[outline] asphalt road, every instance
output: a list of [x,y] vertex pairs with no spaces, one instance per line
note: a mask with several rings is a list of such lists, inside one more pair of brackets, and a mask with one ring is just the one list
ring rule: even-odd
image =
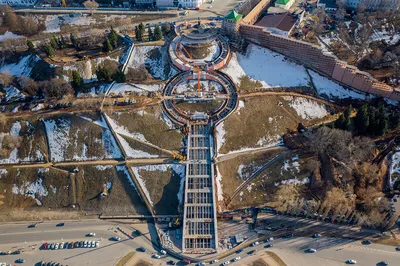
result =
[[[66,265],[102,265],[107,266],[112,265],[127,253],[133,251],[142,246],[149,250],[145,253],[137,251],[137,254],[147,261],[155,263],[162,263],[164,266],[166,261],[172,258],[151,259],[152,254],[157,253],[150,242],[142,236],[135,236],[132,240],[118,230],[117,225],[130,235],[133,231],[124,225],[96,220],[86,221],[66,222],[63,227],[56,227],[57,222],[47,222],[38,224],[36,228],[28,228],[28,224],[6,224],[0,225],[0,251],[8,251],[23,250],[22,254],[18,255],[10,255],[0,256],[0,262],[13,263],[19,258],[25,259],[25,265],[34,265],[41,261],[51,261],[60,263]],[[81,248],[62,250],[39,250],[39,248],[44,242],[55,243],[77,241],[83,240],[94,240],[100,242],[100,248]],[[118,236],[122,239],[117,242],[109,239],[114,236]],[[96,233],[96,237],[85,237],[90,232]]]

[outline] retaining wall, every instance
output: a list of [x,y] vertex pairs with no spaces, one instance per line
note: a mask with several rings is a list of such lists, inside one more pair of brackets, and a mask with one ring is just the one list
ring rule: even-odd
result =
[[358,70],[356,67],[349,65],[345,62],[340,60],[335,56],[331,54],[323,52],[319,47],[312,44],[292,39],[282,36],[274,34],[262,27],[255,26],[251,25],[241,24],[239,31],[242,37],[249,41],[282,54],[295,61],[338,82],[342,84],[358,90],[387,98],[391,100],[400,101],[400,89],[392,87],[373,78],[369,73]]

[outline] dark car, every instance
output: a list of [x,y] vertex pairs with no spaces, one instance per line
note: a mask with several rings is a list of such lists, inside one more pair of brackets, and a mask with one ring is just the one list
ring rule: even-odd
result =
[[254,254],[256,251],[257,250],[252,250],[250,251],[246,254],[250,255]]
[[268,245],[264,246],[264,248],[268,248],[273,247],[273,244],[266,244]]
[[244,249],[242,248],[237,251],[235,252],[238,254],[244,251]]
[[61,227],[65,225],[65,224],[66,223],[63,222],[59,223],[55,226],[60,227]]
[[169,265],[174,265],[177,263],[171,260],[166,263]]
[[29,228],[33,228],[37,227],[37,224],[32,224],[27,227]]
[[366,240],[362,241],[363,246],[364,245],[368,245],[372,243],[372,241],[370,240]]
[[144,252],[148,251],[147,250],[146,248],[142,247],[141,248],[140,246],[139,251]]

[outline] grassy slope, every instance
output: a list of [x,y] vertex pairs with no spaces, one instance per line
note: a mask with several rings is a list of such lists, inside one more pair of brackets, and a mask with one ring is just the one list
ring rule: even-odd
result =
[[[20,120],[9,120],[5,123],[0,125],[0,134],[5,133],[4,137],[0,138],[1,146],[0,159],[5,159],[9,158],[10,154],[14,148],[18,148],[18,158],[23,159],[29,157],[31,161],[44,161],[48,158],[44,127],[42,122],[38,121],[38,117],[33,117],[35,118]],[[12,126],[15,122],[19,122],[21,126],[19,137],[11,137],[9,134]],[[38,150],[43,157],[36,155]],[[26,124],[29,123],[29,126]]]
[[[306,125],[312,122],[317,122],[321,119],[306,120],[300,117],[293,108],[291,108],[283,98],[279,96],[259,96],[257,97],[250,97],[243,100],[245,102],[245,106],[233,114],[224,121],[225,139],[225,143],[221,148],[219,152],[225,154],[229,152],[246,148],[251,148],[260,147],[257,142],[264,138],[272,140],[279,141],[279,137],[286,133],[288,129],[295,129],[300,122]],[[278,106],[280,102],[283,104],[283,108]]]
[[177,196],[179,190],[180,182],[180,178],[175,172],[170,169],[166,171],[149,171],[143,170],[139,171],[139,173],[144,182],[154,206],[156,213],[160,215],[167,214],[178,214],[178,208],[179,202]]
[[124,126],[129,132],[133,133],[135,132],[143,134],[147,141],[162,148],[170,150],[179,150],[181,146],[181,142],[182,136],[179,132],[175,130],[171,130],[162,119],[161,110],[159,106],[155,106],[146,108],[142,116],[137,112],[128,112],[108,113],[109,116],[117,122],[120,126]]

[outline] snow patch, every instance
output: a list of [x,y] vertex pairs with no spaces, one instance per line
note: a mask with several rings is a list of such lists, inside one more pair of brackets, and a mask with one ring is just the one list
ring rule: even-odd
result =
[[310,99],[300,97],[284,96],[283,98],[287,101],[289,101],[289,106],[294,109],[299,116],[304,119],[313,119],[322,118],[328,115],[329,114],[325,106],[325,105],[320,104]]
[[[240,78],[244,76],[249,76],[252,80],[256,80],[260,82],[264,88],[277,87],[284,87],[307,86],[309,85],[309,78],[304,67],[293,62],[287,60],[281,55],[270,50],[251,44],[250,44],[247,49],[246,55],[238,54],[233,53],[230,61],[227,67],[223,70],[226,74],[230,75],[234,82],[238,84],[240,83]],[[290,73],[290,78],[288,78],[288,73]]]

